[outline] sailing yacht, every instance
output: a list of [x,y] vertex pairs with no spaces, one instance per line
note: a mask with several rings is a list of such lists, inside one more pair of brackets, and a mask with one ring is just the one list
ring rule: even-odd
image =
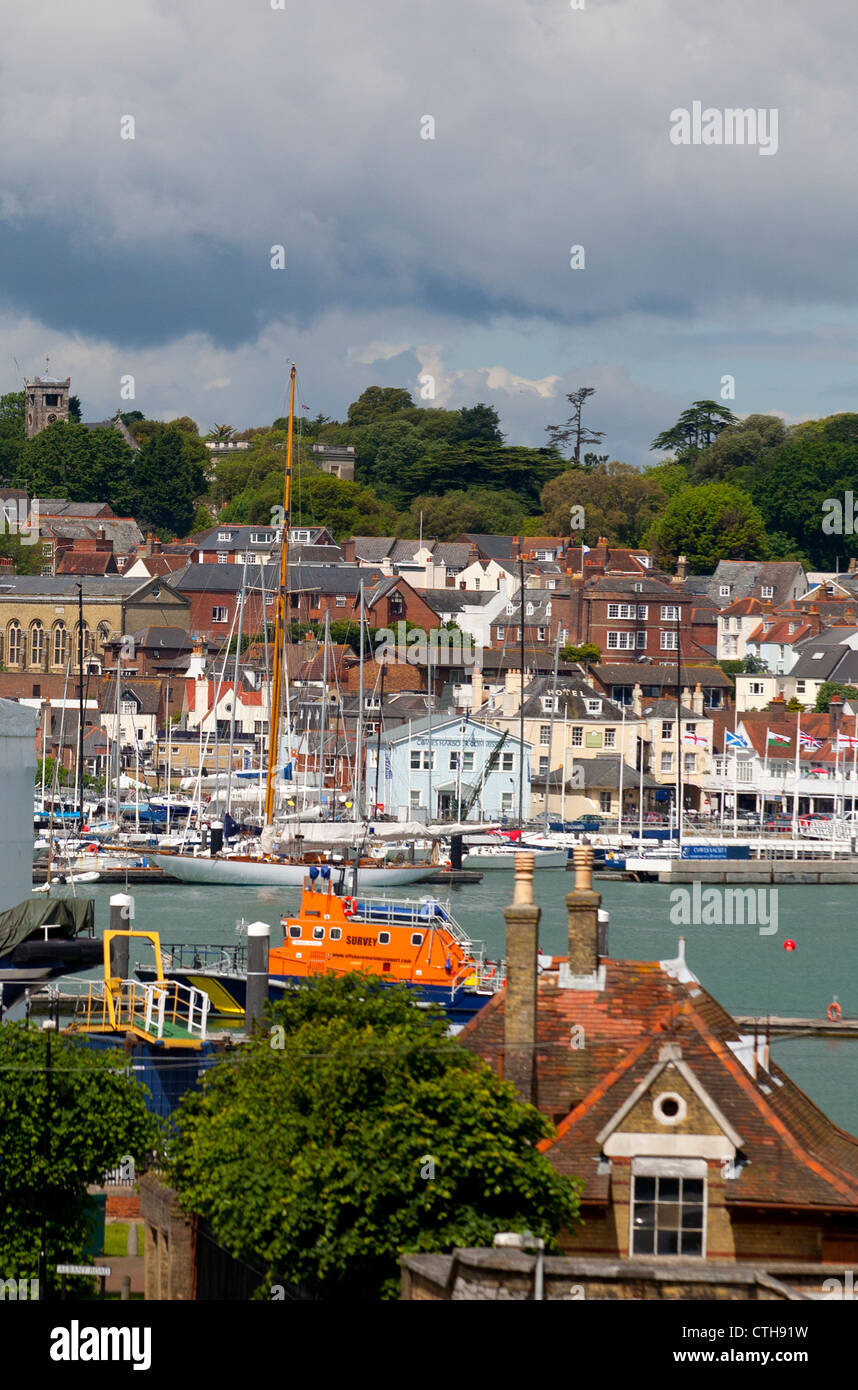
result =
[[[371,827],[358,821],[346,826],[338,824],[320,827],[324,834],[310,847],[307,839],[308,825],[277,827],[275,819],[278,779],[283,762],[279,757],[284,684],[289,536],[291,506],[293,431],[296,369],[294,362],[291,369],[290,401],[283,501],[279,580],[275,610],[274,651],[263,831],[258,846],[249,851],[246,840],[234,849],[224,850],[220,828],[213,835],[214,844],[205,852],[161,851],[151,857],[163,870],[183,882],[256,886],[301,886],[310,866],[326,863],[339,867],[348,861],[349,877],[354,893],[366,887],[397,886],[418,882],[437,871],[437,863],[417,860],[416,841],[423,838],[423,827],[416,827],[417,834],[408,835],[408,827]],[[400,841],[400,851],[390,854],[390,841]],[[340,858],[334,859],[334,847],[341,849]]]

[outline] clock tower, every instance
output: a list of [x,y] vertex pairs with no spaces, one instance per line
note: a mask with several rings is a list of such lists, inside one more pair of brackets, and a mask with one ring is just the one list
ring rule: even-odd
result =
[[69,422],[69,412],[70,378],[59,380],[48,375],[49,359],[46,359],[46,373],[44,377],[37,377],[32,381],[25,380],[25,425],[27,438],[32,438],[48,426],[58,421]]

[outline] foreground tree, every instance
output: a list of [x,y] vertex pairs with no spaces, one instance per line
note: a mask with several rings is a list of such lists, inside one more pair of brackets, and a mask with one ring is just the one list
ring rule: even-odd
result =
[[51,1080],[47,1092],[47,1034],[13,1022],[0,1027],[0,1267],[3,1277],[37,1277],[43,1220],[46,1224],[49,1262],[82,1263],[89,1232],[87,1185],[100,1183],[104,1172],[118,1165],[127,1154],[140,1161],[158,1142],[159,1126],[146,1109],[144,1089],[117,1067],[117,1055],[94,1052],[83,1044],[59,1035],[51,1037]]
[[531,1230],[552,1244],[559,1227],[574,1227],[578,1210],[578,1182],[558,1174],[535,1145],[554,1131],[549,1122],[446,1033],[444,1021],[417,1008],[403,989],[389,989],[363,975],[315,978],[270,1011],[271,1035],[262,1035],[208,1074],[203,1094],[186,1098],[178,1113],[178,1132],[170,1154],[170,1176],[186,1209],[204,1215],[223,1246],[266,1270],[261,1293],[280,1283],[315,1297],[365,1301],[398,1295],[398,1256],[407,1251],[429,1251],[490,1244],[497,1230]]

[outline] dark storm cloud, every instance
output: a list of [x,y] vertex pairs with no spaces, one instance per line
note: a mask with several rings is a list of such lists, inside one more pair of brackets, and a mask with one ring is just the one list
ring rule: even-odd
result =
[[[140,0],[133,7],[91,0],[81,5],[20,7],[6,17],[0,83],[0,291],[10,329],[25,316],[69,339],[93,340],[113,348],[149,350],[195,336],[232,353],[197,390],[240,390],[232,415],[249,415],[259,399],[245,385],[272,332],[301,343],[335,410],[359,383],[361,361],[346,356],[370,337],[433,345],[451,366],[446,398],[487,381],[495,363],[529,383],[557,378],[551,389],[490,378],[505,419],[541,432],[546,394],[572,388],[578,371],[603,371],[605,401],[618,423],[627,409],[646,417],[674,407],[651,387],[633,384],[658,355],[688,364],[687,340],[669,333],[694,324],[728,356],[746,351],[753,332],[796,310],[854,304],[858,257],[854,236],[852,16],[845,5],[778,0],[588,2],[580,12],[558,0],[439,0],[420,8],[392,0],[290,0],[285,12],[228,0],[186,0],[180,7]],[[763,159],[757,149],[671,144],[671,111],[703,107],[779,110],[778,154]],[[469,358],[468,333],[498,325],[491,353]],[[269,269],[270,247],[285,245],[286,271]],[[586,270],[570,270],[570,247],[586,249]],[[134,117],[134,140],[120,139],[120,119]],[[435,140],[421,140],[421,117],[435,120]],[[655,355],[640,325],[648,320],[660,341]],[[84,369],[98,378],[91,352]]]

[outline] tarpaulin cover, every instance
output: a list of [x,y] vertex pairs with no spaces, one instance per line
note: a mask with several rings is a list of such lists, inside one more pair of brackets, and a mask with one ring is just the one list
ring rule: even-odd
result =
[[15,948],[47,924],[59,928],[51,934],[55,938],[72,939],[82,932],[89,931],[94,927],[94,901],[68,898],[28,900],[0,914],[0,957],[10,954]]

